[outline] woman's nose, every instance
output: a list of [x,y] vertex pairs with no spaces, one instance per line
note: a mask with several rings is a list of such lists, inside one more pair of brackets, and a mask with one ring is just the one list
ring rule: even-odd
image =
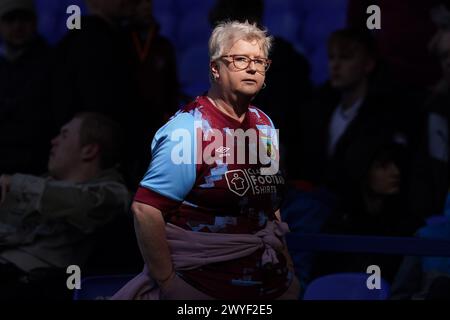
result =
[[251,60],[253,61],[250,61],[248,68],[247,67],[248,70],[256,72],[256,65],[255,61]]

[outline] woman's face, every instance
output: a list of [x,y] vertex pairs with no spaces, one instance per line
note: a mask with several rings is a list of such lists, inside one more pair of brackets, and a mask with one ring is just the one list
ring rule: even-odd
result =
[[[265,55],[260,41],[255,40],[251,41],[241,40],[237,40],[232,46],[224,55],[229,57],[223,57],[211,63],[211,70],[216,82],[224,93],[233,94],[239,96],[254,97],[263,86],[265,78],[265,72],[261,70],[260,62],[267,58]],[[257,59],[259,60],[250,62],[247,68],[243,69],[237,68],[235,64],[240,65],[245,58]],[[233,62],[233,58],[230,56],[234,56],[235,62]],[[239,63],[238,59],[242,60]]]
[[376,194],[383,195],[392,195],[397,194],[400,190],[400,172],[397,165],[392,161],[383,162],[381,161],[375,161],[372,165],[369,170],[369,186],[370,190]]

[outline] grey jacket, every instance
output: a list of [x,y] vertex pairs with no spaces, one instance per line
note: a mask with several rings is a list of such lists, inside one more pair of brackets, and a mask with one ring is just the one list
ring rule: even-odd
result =
[[84,183],[72,183],[28,175],[16,174],[12,176],[10,191],[5,201],[0,207],[0,258],[14,264],[21,269],[27,272],[37,268],[53,267],[64,268],[72,264],[81,265],[87,260],[93,246],[91,236],[98,227],[106,224],[119,214],[124,214],[128,209],[130,201],[130,195],[122,180],[120,174],[114,169],[102,171],[95,179]]

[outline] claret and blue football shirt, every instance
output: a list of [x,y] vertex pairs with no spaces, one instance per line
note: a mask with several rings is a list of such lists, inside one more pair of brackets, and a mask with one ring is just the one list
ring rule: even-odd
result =
[[[284,179],[277,167],[279,146],[277,133],[269,117],[257,108],[250,106],[242,123],[217,109],[206,96],[200,96],[183,108],[156,133],[151,146],[152,160],[134,199],[161,210],[166,221],[191,231],[200,232],[253,234],[264,228],[268,220],[275,220],[274,212],[279,208],[284,183]],[[204,266],[200,268],[179,273],[184,280],[198,289],[213,297],[221,299],[236,299],[254,297],[267,299],[276,298],[286,291],[293,277],[287,267],[285,257],[279,254],[279,265],[269,267],[260,265],[263,250],[259,250],[252,255],[242,258]],[[271,172],[262,172],[268,168],[276,168]]]

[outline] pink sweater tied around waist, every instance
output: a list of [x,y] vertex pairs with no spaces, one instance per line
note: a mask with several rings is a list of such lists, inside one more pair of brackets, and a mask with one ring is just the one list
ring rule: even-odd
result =
[[[214,263],[232,260],[250,255],[260,249],[264,249],[262,257],[262,265],[278,263],[277,252],[281,252],[284,246],[282,239],[285,234],[289,232],[287,223],[276,221],[268,221],[265,228],[254,234],[230,234],[195,232],[186,230],[169,223],[166,226],[166,234],[171,254],[173,264],[176,271],[189,270],[198,268],[202,266]],[[144,266],[144,270],[129,282],[112,297],[113,300],[158,300],[160,292],[156,282],[150,277],[147,266]]]

